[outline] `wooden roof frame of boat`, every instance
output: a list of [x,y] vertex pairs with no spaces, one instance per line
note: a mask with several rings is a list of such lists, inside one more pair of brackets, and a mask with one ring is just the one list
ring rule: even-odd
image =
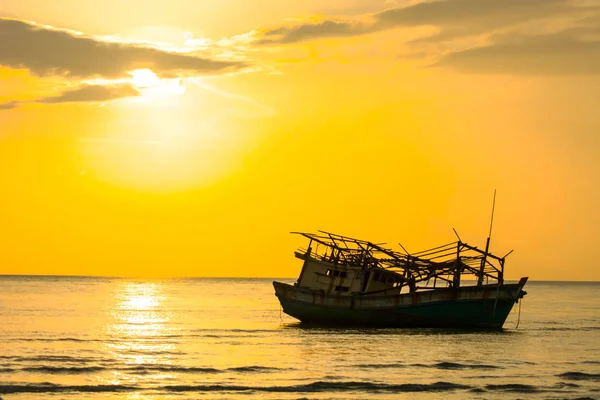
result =
[[473,276],[477,278],[477,286],[482,286],[485,281],[500,284],[504,284],[504,269],[505,259],[512,251],[502,257],[497,256],[461,241],[459,236],[457,241],[410,254],[399,244],[404,252],[385,247],[386,243],[376,243],[324,231],[318,233],[298,232],[290,232],[309,239],[309,244],[306,249],[300,248],[298,252],[315,259],[327,260],[334,264],[365,268],[380,268],[388,270],[401,278],[402,283],[410,286],[411,290],[422,289],[431,289],[431,286],[417,287],[417,283],[424,282],[428,285],[432,278],[434,288],[438,280],[444,281],[448,287],[459,287],[463,276]]

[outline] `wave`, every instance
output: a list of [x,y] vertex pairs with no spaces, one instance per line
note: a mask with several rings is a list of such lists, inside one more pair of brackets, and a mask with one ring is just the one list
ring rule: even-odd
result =
[[250,372],[263,372],[279,370],[279,368],[255,365],[249,366],[232,367],[225,369],[219,369],[208,367],[189,367],[183,366],[161,365],[141,366],[122,368],[121,370],[138,372],[138,373],[161,372],[190,373],[212,373],[237,372],[241,373]]
[[473,388],[469,390],[469,392],[474,393],[484,393],[487,391],[481,388]]
[[43,366],[30,366],[19,368],[0,368],[0,373],[27,372],[50,374],[83,374],[106,371],[122,371],[131,373],[144,375],[154,372],[179,373],[214,374],[229,372],[242,373],[256,373],[280,370],[279,368],[256,365],[234,367],[223,369],[219,369],[208,367],[182,366],[170,365],[143,365],[126,367],[100,366],[96,365],[88,366]]
[[277,332],[277,330],[271,329],[241,329],[237,328],[229,329],[212,329],[199,328],[195,329],[191,329],[190,332],[215,333],[223,332],[246,333],[272,333]]
[[140,374],[147,374],[153,372],[160,372],[183,373],[219,373],[223,371],[218,369],[207,367],[195,367],[173,366],[142,366],[129,367],[120,369],[120,370],[134,372]]
[[485,364],[463,364],[451,362],[442,362],[432,365],[427,365],[427,367],[431,367],[441,369],[502,369],[503,367],[493,365]]
[[434,364],[424,364],[420,363],[414,364],[403,364],[399,363],[385,364],[360,364],[355,367],[362,368],[412,368],[416,367],[423,368],[431,368],[447,370],[468,369],[479,369],[483,370],[488,369],[501,369],[504,367],[486,364],[472,364],[449,362],[439,362]]
[[549,327],[531,328],[526,329],[529,331],[595,331],[600,330],[600,326],[583,326],[581,327]]
[[124,349],[123,352],[125,354],[131,354],[152,355],[183,355],[187,353],[181,351],[159,350],[155,350],[151,349],[147,350],[127,349]]
[[580,387],[580,385],[573,383],[563,382],[559,382],[555,384],[554,387],[561,389],[566,388],[576,388]]
[[[266,333],[272,333],[276,332],[272,330],[258,329],[254,330],[248,329],[191,329],[191,333],[181,334],[165,334],[139,338],[135,338],[134,341],[139,342],[162,340],[174,340],[186,338],[236,338],[256,336],[260,336]],[[116,338],[93,339],[89,338],[65,337],[59,337],[55,338],[47,337],[31,337],[23,338],[14,337],[4,339],[4,341],[11,342],[76,342],[80,343],[93,342],[103,342],[110,343],[129,342],[131,339],[124,340]],[[146,323],[127,323],[130,325],[146,325]]]
[[[199,335],[191,335],[192,337],[207,338],[214,338],[218,339],[225,338],[240,338],[240,335],[225,335],[211,334],[207,334],[203,335],[197,334]],[[253,337],[249,335],[244,335],[245,338],[249,337]]]
[[227,371],[238,372],[260,372],[273,371],[280,370],[280,368],[261,366],[243,366],[239,367],[236,367],[228,368]]
[[32,372],[36,372],[54,374],[75,374],[97,372],[107,369],[99,366],[72,367],[45,366],[36,366],[34,367],[24,367],[20,369],[21,371]]
[[395,368],[405,368],[410,366],[409,364],[393,363],[390,363],[386,364],[361,364],[355,365],[355,367],[360,368],[374,368],[378,369]]
[[11,338],[5,339],[5,341],[16,342],[83,342],[108,342],[113,340],[86,339],[67,337],[63,338]]
[[519,393],[535,393],[541,390],[536,387],[531,385],[523,384],[489,384],[484,387],[488,390],[497,391],[501,391]]
[[572,380],[579,381],[583,380],[600,381],[600,374],[589,373],[579,372],[574,372],[571,371],[560,374],[557,375],[557,376],[568,380]]
[[97,393],[108,392],[123,392],[139,390],[139,387],[123,385],[61,385],[49,383],[34,383],[30,384],[6,385],[0,385],[0,394],[31,393],[47,393],[70,392],[93,392]]
[[279,386],[266,386],[218,385],[173,385],[143,388],[138,386],[118,385],[62,385],[47,383],[0,385],[0,394],[33,393],[85,392],[126,392],[150,390],[154,391],[181,392],[234,392],[238,391],[253,392],[296,393],[337,391],[352,392],[358,391],[367,392],[375,391],[386,392],[438,392],[471,389],[471,386],[446,382],[438,382],[430,384],[388,384],[361,382],[342,382],[318,381],[303,385]]
[[370,392],[374,391],[387,392],[437,392],[450,391],[464,389],[470,389],[470,386],[446,382],[438,382],[430,384],[387,384],[349,381],[349,382],[319,381],[303,385],[261,387],[247,386],[223,385],[183,385],[163,386],[164,390],[176,392],[228,391],[279,392],[277,393],[292,392],[302,392],[352,391],[361,391]]
[[28,362],[61,362],[82,363],[101,362],[105,362],[112,361],[111,359],[105,358],[78,357],[53,355],[46,355],[44,356],[0,356],[0,359],[10,360],[14,361],[23,362],[23,361]]

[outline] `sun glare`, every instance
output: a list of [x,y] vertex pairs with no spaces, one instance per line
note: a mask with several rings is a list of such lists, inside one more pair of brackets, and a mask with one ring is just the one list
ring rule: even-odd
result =
[[154,103],[166,100],[175,95],[182,95],[185,91],[185,86],[181,78],[161,79],[156,73],[149,69],[146,68],[142,69],[138,69],[128,72],[131,76],[130,81],[138,90],[141,95],[126,100],[145,103],[150,100]]
[[132,83],[136,86],[145,88],[154,86],[159,83],[159,79],[157,75],[153,71],[149,69],[138,69],[131,72],[132,78]]

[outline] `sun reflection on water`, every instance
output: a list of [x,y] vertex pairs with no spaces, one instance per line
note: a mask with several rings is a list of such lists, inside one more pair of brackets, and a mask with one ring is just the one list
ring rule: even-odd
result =
[[[114,293],[115,303],[109,313],[110,323],[106,325],[106,336],[111,339],[105,343],[106,349],[118,364],[127,366],[124,370],[116,370],[107,381],[113,384],[135,383],[146,379],[143,368],[149,365],[172,365],[177,351],[177,343],[170,339],[175,335],[174,329],[169,323],[172,317],[170,311],[165,308],[166,296],[163,285],[159,283],[124,282],[119,284]],[[132,370],[140,373],[131,374]]]
[[150,295],[141,295],[129,298],[123,303],[123,308],[130,310],[149,310],[158,306],[159,304],[158,299]]

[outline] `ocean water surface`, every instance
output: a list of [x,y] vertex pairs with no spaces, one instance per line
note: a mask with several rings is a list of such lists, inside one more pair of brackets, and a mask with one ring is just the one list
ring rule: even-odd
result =
[[513,399],[600,399],[600,283],[548,282],[529,282],[525,288],[528,293],[523,302],[518,326],[519,306],[515,307],[501,332],[462,330],[408,329],[350,329],[305,327],[281,312],[270,279],[192,279],[146,280],[111,278],[68,277],[0,276],[0,398],[5,399],[320,399]]

